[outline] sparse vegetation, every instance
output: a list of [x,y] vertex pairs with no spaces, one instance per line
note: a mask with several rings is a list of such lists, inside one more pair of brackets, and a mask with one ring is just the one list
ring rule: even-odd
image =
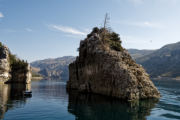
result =
[[25,75],[28,71],[27,67],[28,65],[27,61],[21,60],[16,57],[16,55],[14,55],[11,53],[9,53],[9,59],[11,70],[12,79],[16,79],[13,77],[17,75],[14,74],[18,73],[22,73],[23,74],[24,73]]
[[106,36],[105,34],[105,41],[106,39],[109,44],[111,49],[118,51],[123,51],[123,49],[121,45],[122,41],[120,39],[119,35],[117,33],[113,32],[109,32]]
[[11,54],[13,53],[9,53],[9,59],[10,65],[11,65],[16,62],[17,57],[16,56],[16,55]]
[[24,71],[25,74],[27,71],[27,69],[28,63],[23,60],[18,60],[14,62],[11,64],[11,70],[16,72],[18,70]]
[[94,27],[91,33],[87,35],[87,38],[91,37],[93,33],[99,33],[100,31],[101,30],[97,27]]
[[[94,27],[91,33],[87,35],[88,38],[92,36],[93,33],[96,33],[100,35],[103,42],[104,43],[108,44],[110,48],[116,51],[122,51],[124,50],[122,46],[121,45],[122,42],[119,36],[120,35],[116,33],[109,30],[105,28],[101,28],[99,29],[98,27]],[[79,50],[80,49],[76,50],[79,51]]]
[[[119,36],[120,35],[112,31],[111,30],[110,26],[109,28],[108,25],[110,18],[108,14],[106,12],[105,16],[104,25],[102,28],[94,27],[91,33],[87,35],[87,38],[91,37],[94,33],[95,33],[99,34],[101,38],[103,43],[109,45],[110,48],[116,51],[122,51],[124,50],[122,46],[121,45],[122,42]],[[79,51],[79,48],[76,50]]]
[[42,77],[40,74],[36,73],[33,72],[32,75],[32,77]]
[[0,41],[0,47],[4,46],[3,45]]
[[94,33],[98,33],[99,32],[99,28],[98,27],[94,27],[92,31]]

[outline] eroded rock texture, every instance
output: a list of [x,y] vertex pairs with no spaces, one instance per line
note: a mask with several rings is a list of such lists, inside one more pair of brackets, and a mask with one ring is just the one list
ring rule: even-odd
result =
[[81,92],[88,92],[100,94],[119,98],[127,100],[134,100],[148,98],[159,98],[160,94],[150,79],[149,76],[143,68],[143,67],[135,63],[135,62],[124,48],[121,47],[120,43],[121,43],[120,39],[116,33],[110,32],[107,30],[95,28],[92,32],[86,39],[80,42],[79,55],[73,63],[69,65],[69,80],[67,84],[67,88],[68,90],[72,89],[76,89]]
[[10,70],[9,55],[9,49],[5,46],[0,46],[0,82],[6,82],[9,78],[10,80],[11,75],[9,74]]

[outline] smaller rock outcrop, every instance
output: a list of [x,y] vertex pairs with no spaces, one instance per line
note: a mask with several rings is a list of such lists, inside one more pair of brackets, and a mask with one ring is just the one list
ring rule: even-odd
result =
[[11,53],[9,49],[7,48],[9,47],[7,47],[1,43],[0,44],[0,82],[7,83],[30,83],[31,79],[31,69],[29,64],[23,60],[21,60]]
[[75,61],[69,65],[69,80],[67,83],[67,88],[68,90],[72,89],[76,89],[81,92],[88,92],[100,94],[119,98],[129,100],[133,100],[149,98],[159,98],[160,94],[150,79],[149,76],[143,68],[143,67],[135,63],[135,62],[131,57],[127,51],[121,45],[121,41],[118,34],[105,29],[94,28],[92,32],[88,35],[86,39],[80,42],[79,53],[79,57],[77,57]]

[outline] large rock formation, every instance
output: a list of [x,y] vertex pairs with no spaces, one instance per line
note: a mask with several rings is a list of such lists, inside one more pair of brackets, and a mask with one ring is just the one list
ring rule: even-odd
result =
[[9,49],[7,48],[9,47],[7,47],[1,43],[0,44],[0,82],[7,83],[30,83],[31,79],[31,70],[30,65],[26,62],[22,60],[21,60],[11,53]]
[[92,32],[88,36],[86,39],[80,42],[79,55],[73,63],[69,65],[69,70],[70,74],[68,83],[67,84],[67,88],[68,90],[72,89],[76,89],[82,92],[90,92],[110,96],[128,100],[134,100],[148,98],[159,98],[160,94],[157,89],[149,78],[149,75],[145,71],[142,66],[135,63],[135,62],[124,48],[121,47],[121,42],[119,37],[116,33],[103,29],[94,28]]

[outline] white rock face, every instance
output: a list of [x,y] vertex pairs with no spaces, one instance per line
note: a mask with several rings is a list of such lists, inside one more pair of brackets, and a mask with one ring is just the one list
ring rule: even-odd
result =
[[0,74],[0,77],[3,77],[8,78],[9,77],[9,73],[3,73],[5,74]]
[[10,80],[11,75],[9,74],[10,70],[9,57],[9,49],[5,46],[1,46],[0,49],[0,82],[4,82],[8,81],[9,78]]
[[28,69],[27,67],[28,71],[26,74],[26,82],[27,84],[30,83],[32,78],[31,69],[30,65],[28,63]]

